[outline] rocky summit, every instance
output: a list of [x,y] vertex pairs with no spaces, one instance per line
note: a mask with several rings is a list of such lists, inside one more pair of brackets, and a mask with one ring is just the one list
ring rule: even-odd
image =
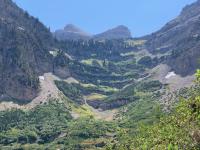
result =
[[82,39],[86,40],[91,38],[91,35],[88,33],[87,33],[79,28],[72,24],[69,24],[65,26],[64,29],[58,30],[57,29],[54,33],[54,36],[59,40],[78,40]]
[[112,29],[110,29],[102,33],[98,34],[93,37],[96,39],[127,39],[132,37],[130,30],[128,29],[129,28],[123,25],[119,25],[121,26],[118,26]]
[[116,27],[112,29],[110,29],[102,33],[94,35],[88,34],[90,33],[85,32],[79,28],[74,25],[70,24],[68,25],[66,25],[64,29],[55,31],[54,34],[54,35],[57,39],[62,41],[67,40],[88,40],[92,39],[99,40],[104,40],[121,39],[125,39],[132,38],[132,36],[130,31],[127,26],[121,25]]

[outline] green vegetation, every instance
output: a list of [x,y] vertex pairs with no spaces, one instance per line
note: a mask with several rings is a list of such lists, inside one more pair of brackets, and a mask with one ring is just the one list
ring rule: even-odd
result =
[[93,84],[82,84],[84,83],[78,84],[74,83],[70,84],[65,82],[66,81],[55,81],[56,84],[60,91],[61,90],[65,95],[65,96],[72,100],[76,102],[81,103],[83,102],[83,97],[86,96],[88,100],[96,99],[105,99],[108,95],[112,95],[114,93],[118,91],[118,89],[107,86],[103,86],[99,85],[98,86]]
[[136,45],[131,45],[123,41],[125,40],[121,39],[119,40],[106,40],[102,41],[94,40],[82,41],[84,40],[74,41],[70,41],[60,42],[61,48],[62,49],[66,50],[68,53],[74,56],[79,60],[95,59],[102,60],[107,59],[110,61],[125,59],[121,56],[120,57],[120,53],[125,53],[129,51],[130,51],[130,49],[137,49]]
[[83,63],[87,65],[91,65],[99,67],[103,67],[103,61],[102,60],[94,59],[88,59],[86,60],[82,60],[81,63]]
[[[14,110],[6,111],[0,113],[0,149],[7,149],[19,148],[24,149],[46,149],[62,149],[66,148],[70,150],[77,149],[108,149],[119,150],[136,149],[134,150],[147,149],[199,149],[199,139],[200,133],[199,129],[200,123],[199,117],[200,113],[200,101],[199,88],[200,70],[197,73],[197,86],[192,89],[184,89],[182,93],[187,93],[187,100],[182,97],[180,101],[173,111],[169,114],[164,114],[158,102],[157,102],[160,97],[156,94],[163,86],[157,81],[149,81],[141,82],[128,86],[111,97],[125,98],[129,96],[133,98],[138,98],[133,101],[130,101],[128,105],[121,107],[114,121],[108,122],[95,119],[93,115],[86,106],[76,106],[70,107],[65,101],[61,102],[57,100],[51,100],[50,103],[42,105],[30,111]],[[73,119],[70,114],[70,110],[81,113],[86,113],[79,118]],[[88,85],[85,87],[94,87],[94,85]],[[69,92],[71,88],[65,87]],[[67,86],[72,86],[72,83]],[[77,90],[74,89],[72,92]]]
[[107,96],[101,94],[95,93],[93,93],[84,97],[88,100],[102,100],[106,98]]
[[123,88],[123,89],[107,98],[107,101],[114,101],[118,99],[123,99],[131,101],[136,101],[134,100],[142,99],[143,97],[143,95],[147,95],[150,97],[154,94],[159,92],[160,88],[161,89],[165,87],[158,81],[141,81],[143,82],[133,83],[131,84]]
[[153,59],[149,56],[145,56],[141,58],[138,62],[138,64],[148,67],[151,67],[153,63],[152,60]]
[[[15,99],[16,102],[25,104],[31,99],[37,96],[40,86],[38,76],[46,72],[51,72],[63,79],[71,76],[78,81],[70,84],[64,81],[54,81],[58,88],[64,95],[60,94],[60,99],[51,99],[32,109],[12,109],[0,112],[0,149],[5,150],[27,150],[31,149],[42,150],[53,150],[57,149],[78,150],[82,150],[86,149],[91,150],[99,149],[116,150],[150,150],[148,149],[162,150],[166,149],[171,150],[200,150],[200,70],[197,70],[196,77],[196,86],[178,91],[175,96],[179,97],[180,101],[175,106],[170,113],[164,113],[159,103],[160,98],[165,91],[165,86],[157,80],[153,81],[147,72],[156,65],[164,62],[171,66],[177,64],[171,68],[185,76],[192,71],[198,66],[196,61],[199,53],[196,52],[199,38],[197,34],[192,37],[176,38],[175,43],[179,47],[173,45],[173,39],[167,36],[159,36],[155,35],[146,37],[148,41],[139,39],[99,40],[94,39],[86,40],[64,41],[60,42],[54,39],[50,31],[36,19],[17,7],[11,0],[1,0],[0,27],[0,94],[2,98]],[[117,112],[113,120],[109,122],[98,119],[111,114],[111,119],[113,116],[112,112]],[[189,31],[195,32],[191,27]],[[149,51],[157,54],[150,54]],[[194,27],[199,26],[196,23]],[[114,109],[107,111],[102,110]]]
[[[157,123],[152,126],[140,126],[140,127],[135,136],[131,138],[127,136],[128,134],[126,133],[122,136],[126,136],[126,141],[121,142],[117,143],[117,147],[122,147],[125,149],[126,146],[130,147],[130,149],[141,149],[145,147],[149,149],[165,149],[168,147],[172,147],[172,149],[199,149],[198,144],[199,146],[199,108],[192,108],[191,105],[197,105],[198,107],[199,100],[199,96],[195,98],[195,99],[187,101],[183,101],[176,107],[176,111],[172,114],[169,116],[164,117],[160,119],[159,123]],[[122,142],[126,142],[129,141],[129,143],[124,143]]]
[[[135,132],[135,127],[136,129],[139,124],[144,124],[148,125],[158,121],[163,114],[163,113],[159,105],[156,101],[151,98],[150,100],[146,94],[144,98],[143,96],[143,99],[134,102],[125,107],[121,108],[119,115],[119,116],[116,117],[119,118],[120,123],[120,127],[127,128],[128,128]],[[131,131],[130,136],[132,133]]]
[[[196,150],[200,149],[199,144],[200,146],[200,130],[199,132],[200,124],[200,101],[199,88],[195,88],[195,89],[191,95],[188,99],[181,98],[179,103],[177,105],[174,110],[171,114],[165,116],[159,115],[160,113],[155,113],[155,116],[151,114],[149,118],[154,116],[158,119],[152,119],[157,121],[153,123],[153,125],[146,124],[139,125],[138,131],[131,128],[125,130],[121,130],[121,131],[117,137],[117,143],[115,140],[114,144],[109,144],[108,149],[137,149],[165,149],[176,150],[180,149],[182,150],[187,149]],[[137,118],[131,118],[135,116],[133,113],[129,119],[126,115],[125,118],[125,126],[128,122],[128,126],[132,126],[131,120]],[[200,83],[200,71],[198,70],[196,74],[197,80],[197,87]],[[142,110],[137,109],[136,113]],[[155,112],[159,112],[157,107]],[[128,110],[128,114],[130,114],[130,110]],[[130,133],[134,133],[131,136]],[[135,107],[131,107],[131,109],[133,108]]]
[[[70,108],[63,102],[56,100],[52,100],[47,104],[41,105],[32,110],[28,111],[24,111],[15,109],[8,111],[0,112],[0,149],[55,149],[59,148],[76,149],[83,149],[86,147],[90,148],[101,147],[106,145],[105,140],[102,140],[102,137],[108,137],[108,139],[112,138],[113,134],[116,130],[117,126],[112,123],[101,121],[94,120],[91,116],[82,117],[76,120],[73,120],[69,112]],[[84,144],[88,141],[91,141],[91,143],[86,145]]]
[[0,145],[9,145],[13,143],[28,144],[35,143],[37,140],[37,143],[42,144],[50,142],[54,140],[60,134],[61,134],[62,129],[67,127],[67,122],[72,119],[71,116],[68,111],[64,104],[59,102],[60,101],[52,101],[48,104],[45,104],[37,107],[37,108],[30,111],[24,111],[15,109],[8,111],[4,112],[0,112]]
[[83,96],[80,90],[75,86],[72,85],[74,84],[69,84],[63,81],[55,81],[55,83],[60,91],[62,91],[66,96],[67,97],[72,100],[78,103],[83,103]]
[[160,90],[163,86],[162,83],[157,80],[155,81],[149,81],[141,82],[141,83],[137,85],[137,89],[138,91],[147,92],[152,92]]

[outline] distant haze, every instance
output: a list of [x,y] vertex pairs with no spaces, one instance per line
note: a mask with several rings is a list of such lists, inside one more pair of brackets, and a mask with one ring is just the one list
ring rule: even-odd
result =
[[124,25],[130,28],[134,37],[145,35],[153,32],[157,30],[170,20],[176,17],[184,6],[196,1],[194,0],[59,0],[55,1],[51,0],[14,0],[20,7],[28,11],[32,15],[39,18],[46,26],[50,27],[52,31],[63,28],[67,24],[71,23],[76,25],[80,27],[91,34],[95,34],[100,33],[106,30],[114,27],[118,25]]

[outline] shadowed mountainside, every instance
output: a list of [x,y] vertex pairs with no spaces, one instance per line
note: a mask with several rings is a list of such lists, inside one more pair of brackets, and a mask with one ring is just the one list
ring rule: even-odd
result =
[[184,8],[179,16],[165,25],[162,29],[146,37],[147,41],[146,46],[149,51],[153,53],[171,53],[171,55],[168,59],[167,63],[176,71],[176,73],[180,74],[183,76],[185,76],[189,74],[193,74],[195,72],[196,68],[200,67],[199,63],[200,51],[199,52],[200,46],[200,1],[198,0],[198,1],[192,4],[187,6]]
[[52,56],[48,53],[53,44],[54,40],[51,34],[47,28],[36,19],[32,17],[26,12],[19,8],[10,0],[0,0],[0,56],[0,91],[1,95],[0,99],[17,99],[20,101],[25,101],[30,100],[36,96],[39,85],[38,75],[53,69],[52,68]]

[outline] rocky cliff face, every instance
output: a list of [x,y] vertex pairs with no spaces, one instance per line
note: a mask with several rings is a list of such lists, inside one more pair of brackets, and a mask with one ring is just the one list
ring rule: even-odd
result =
[[39,88],[39,84],[38,75],[48,71],[52,70],[52,56],[48,53],[54,42],[54,40],[49,30],[36,19],[32,17],[26,12],[17,7],[11,0],[0,0],[0,56],[0,92],[1,94],[0,99],[3,100],[15,99],[18,102],[27,102],[32,99],[36,96]]
[[74,25],[70,24],[66,25],[64,29],[59,30],[55,31],[54,35],[57,39],[62,41],[65,40],[78,40],[82,39],[86,40],[91,38],[91,35],[88,33],[87,33]]
[[200,53],[199,48],[200,50],[200,1],[198,0],[198,1],[192,4],[187,6],[184,8],[179,16],[165,25],[162,29],[146,37],[148,40],[146,47],[153,53],[162,53],[171,52],[172,55],[170,57],[167,62],[176,72],[184,76],[189,74],[193,74],[196,69],[196,68],[200,67],[199,63]]
[[127,39],[132,37],[131,34],[130,30],[125,26],[121,25],[119,26],[117,26],[117,27],[106,31],[102,33],[98,34],[94,36],[94,39],[109,39],[107,40],[116,39]]

